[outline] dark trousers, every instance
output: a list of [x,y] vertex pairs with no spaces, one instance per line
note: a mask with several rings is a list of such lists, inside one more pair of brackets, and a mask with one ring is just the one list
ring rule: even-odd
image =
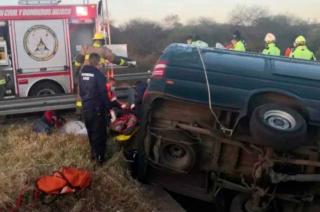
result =
[[96,159],[99,160],[104,160],[106,148],[107,136],[107,123],[106,112],[100,109],[94,109],[90,110],[83,110],[83,116],[86,128],[87,128],[88,136],[91,148],[91,156]]

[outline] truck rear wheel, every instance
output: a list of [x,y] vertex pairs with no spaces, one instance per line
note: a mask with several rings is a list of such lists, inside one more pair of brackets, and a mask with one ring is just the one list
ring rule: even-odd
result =
[[31,89],[29,93],[29,96],[48,96],[52,95],[63,94],[64,92],[61,87],[57,84],[53,82],[48,82],[49,81],[45,82],[41,82],[34,85]]
[[286,106],[275,104],[267,104],[256,107],[251,117],[250,124],[250,131],[254,139],[254,143],[265,146],[271,147],[277,150],[291,150],[305,144],[307,135],[307,124],[303,116],[296,111]]

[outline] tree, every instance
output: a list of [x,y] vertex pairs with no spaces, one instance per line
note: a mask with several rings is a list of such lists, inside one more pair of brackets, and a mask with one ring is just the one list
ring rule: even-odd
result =
[[233,25],[240,26],[251,26],[256,24],[256,21],[260,19],[260,18],[267,17],[269,16],[269,12],[266,8],[258,7],[260,6],[255,6],[237,5],[231,12],[229,22],[230,23]]
[[166,29],[172,29],[183,26],[180,21],[180,19],[178,15],[174,14],[166,16],[163,20],[162,26]]

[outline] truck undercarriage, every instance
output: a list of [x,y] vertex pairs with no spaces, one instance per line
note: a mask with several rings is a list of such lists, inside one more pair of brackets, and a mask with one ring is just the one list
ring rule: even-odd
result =
[[[227,139],[217,132],[214,119],[210,112],[208,107],[204,105],[160,99],[153,102],[145,117],[143,141],[144,156],[147,162],[147,167],[146,177],[148,181],[159,184],[172,191],[185,195],[208,201],[214,201],[215,197],[223,190],[230,190],[238,193],[231,204],[238,205],[245,211],[286,211],[301,210],[306,211],[306,204],[314,206],[319,194],[319,190],[316,185],[320,182],[319,170],[320,166],[318,145],[313,144],[297,148],[290,152],[276,151],[269,147],[259,146],[249,142],[251,137],[242,140],[242,136]],[[230,211],[234,211],[239,206],[231,206]],[[218,111],[219,117],[224,112]],[[232,119],[232,115],[226,116]]]

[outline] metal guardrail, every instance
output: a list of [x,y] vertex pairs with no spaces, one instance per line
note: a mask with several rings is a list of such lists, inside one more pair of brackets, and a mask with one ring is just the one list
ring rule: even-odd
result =
[[114,76],[117,81],[126,81],[141,80],[150,78],[151,74],[151,72],[139,72],[141,73],[136,73],[122,74],[116,75]]
[[[39,112],[49,110],[59,110],[74,109],[75,107],[76,95],[72,94],[67,94],[69,95],[65,95],[42,97],[33,97],[17,98],[2,100],[0,102],[0,116],[10,115],[17,114],[21,114]],[[150,73],[146,72],[141,73],[135,73],[115,75],[115,78],[119,81],[131,81],[148,79],[150,77]],[[119,88],[116,93],[123,98],[126,98],[128,89],[124,88]]]

